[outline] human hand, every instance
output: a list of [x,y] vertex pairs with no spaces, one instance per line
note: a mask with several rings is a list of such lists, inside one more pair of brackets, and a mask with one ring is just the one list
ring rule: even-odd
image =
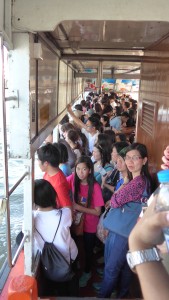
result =
[[157,245],[157,248],[160,250],[161,254],[165,254],[168,253],[167,245],[165,241],[160,245]]
[[73,111],[72,110],[70,102],[68,105],[67,103],[67,111],[69,112]]
[[73,210],[75,211],[79,211],[80,213],[82,206],[78,204],[75,202],[73,202]]
[[105,204],[105,209],[108,210],[106,209],[110,208],[110,206],[111,200],[108,200]]
[[164,164],[161,165],[161,168],[165,170],[165,169],[169,169],[169,147],[168,145],[164,151],[164,157],[163,155],[162,160]]
[[110,230],[105,229],[103,229],[103,235],[105,239],[108,235],[109,231]]
[[108,174],[104,174],[106,175],[101,176],[102,183],[101,184],[102,189],[103,188],[105,183],[108,176]]
[[155,199],[147,209],[143,216],[138,222],[132,231],[129,237],[129,247],[131,251],[141,250],[151,248],[162,243],[164,239],[162,228],[167,227],[169,227],[169,211],[167,212],[156,212],[155,207],[156,202]]

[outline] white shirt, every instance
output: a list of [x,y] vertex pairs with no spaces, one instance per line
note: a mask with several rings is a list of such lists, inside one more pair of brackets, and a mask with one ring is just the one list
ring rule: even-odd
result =
[[92,153],[93,152],[94,144],[97,142],[99,131],[96,132],[95,135],[92,136],[92,135],[83,128],[82,130],[82,134],[83,132],[88,140],[89,147],[89,151]]
[[[75,259],[78,253],[78,250],[76,245],[70,234],[70,227],[72,223],[72,218],[71,211],[70,209],[65,207],[66,208],[62,208],[62,215],[60,224],[54,241],[54,244],[57,248],[64,256],[67,261],[70,262],[70,256],[72,260],[76,260]],[[59,222],[60,216],[59,210],[55,209],[54,209],[50,211],[41,211],[37,210],[33,212],[34,216],[34,219],[35,227],[40,233],[45,241],[50,242],[52,242]],[[36,230],[34,231],[35,243],[36,248],[42,251],[44,244],[44,242]]]

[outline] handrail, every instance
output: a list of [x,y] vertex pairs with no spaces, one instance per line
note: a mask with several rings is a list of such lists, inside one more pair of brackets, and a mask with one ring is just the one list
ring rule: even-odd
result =
[[7,147],[5,147],[7,144],[6,124],[6,112],[5,97],[4,78],[4,72],[3,74],[4,66],[4,59],[3,40],[1,36],[0,41],[0,61],[1,69],[0,67],[1,72],[0,77],[0,84],[1,98],[0,96],[1,102],[2,116],[1,120],[2,124],[2,137],[3,135],[2,150],[4,163],[3,167],[4,173],[4,185],[5,197],[7,200],[6,216],[7,232],[7,247],[8,259],[8,263],[10,268],[12,267],[12,263],[11,244],[10,225],[10,213],[9,200],[9,196],[8,192],[9,192],[8,172],[8,164],[7,151]]
[[9,197],[18,186],[27,175],[29,175],[29,173],[27,170],[22,176],[13,186],[9,191],[8,193]]
[[18,256],[20,253],[26,240],[29,236],[29,234],[27,233],[25,233],[19,246],[12,261],[12,266],[14,266]]

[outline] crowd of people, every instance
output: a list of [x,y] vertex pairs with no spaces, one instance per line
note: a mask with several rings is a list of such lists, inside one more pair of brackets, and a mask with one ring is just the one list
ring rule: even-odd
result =
[[[52,132],[46,140],[46,144],[39,148],[37,152],[40,169],[44,172],[43,180],[35,180],[35,187],[34,200],[36,209],[34,213],[35,228],[44,236],[47,242],[51,242],[58,223],[58,210],[63,209],[63,217],[58,234],[55,239],[54,243],[62,252],[68,262],[73,261],[75,266],[74,288],[68,291],[64,288],[60,291],[58,283],[54,285],[58,296],[77,296],[79,287],[86,287],[92,275],[93,253],[97,242],[96,233],[100,215],[106,210],[117,210],[127,204],[133,203],[146,206],[148,199],[153,192],[153,186],[148,167],[148,153],[145,145],[134,141],[134,131],[136,120],[137,102],[124,94],[120,99],[113,91],[110,95],[106,94],[98,95],[90,93],[86,99],[72,109],[71,105],[67,105],[68,116],[59,124],[60,140],[54,142]],[[104,266],[102,282],[93,284],[100,298],[110,298],[112,293],[116,290],[116,298],[125,298],[129,296],[129,289],[132,279],[132,272],[127,264],[126,255],[129,248],[128,242],[129,237],[115,230],[107,230],[104,248]],[[78,236],[72,230],[72,222],[78,224],[83,221],[83,230],[84,269],[79,280],[77,279],[76,272],[79,262]],[[44,243],[35,232],[36,247],[42,251]],[[131,250],[135,249],[133,237],[140,230],[139,226],[130,237]]]

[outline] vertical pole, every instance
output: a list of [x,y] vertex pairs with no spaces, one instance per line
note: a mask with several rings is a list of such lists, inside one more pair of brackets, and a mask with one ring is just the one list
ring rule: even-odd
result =
[[25,235],[26,233],[29,237],[26,241],[24,245],[24,255],[25,259],[24,264],[24,274],[27,275],[31,276],[32,274],[32,268],[33,254],[34,256],[33,249],[33,217],[32,213],[33,201],[33,191],[34,171],[34,154],[31,159],[25,160],[25,167],[29,174],[25,179],[24,182],[24,221],[23,230]]
[[10,213],[9,196],[9,192],[8,171],[8,164],[7,147],[7,143],[6,122],[6,112],[5,97],[5,93],[4,80],[5,82],[4,73],[4,55],[3,40],[1,36],[0,38],[0,87],[1,98],[0,96],[1,102],[1,108],[2,116],[1,114],[2,130],[2,143],[3,163],[4,184],[4,191],[6,202],[6,227],[7,245],[8,263],[10,268],[12,267],[12,263],[11,244],[10,223]]
[[102,82],[103,68],[103,62],[101,61],[99,61],[98,76],[98,80],[99,94],[102,93]]

